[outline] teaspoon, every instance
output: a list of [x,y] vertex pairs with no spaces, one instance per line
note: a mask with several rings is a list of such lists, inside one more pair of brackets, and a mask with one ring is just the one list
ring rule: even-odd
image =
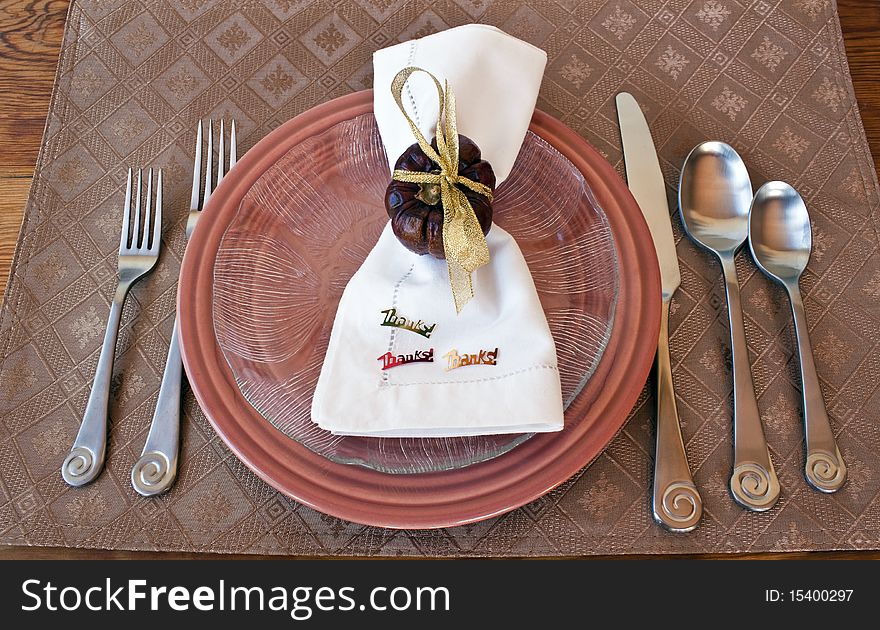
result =
[[767,445],[759,414],[748,357],[738,280],[735,265],[735,255],[748,238],[748,215],[752,197],[751,181],[743,161],[733,148],[722,142],[705,142],[696,146],[686,158],[681,174],[679,188],[679,206],[685,231],[696,243],[718,257],[722,268],[728,305],[732,352],[734,403],[733,416],[734,438],[734,467],[730,482],[730,488],[734,498],[743,507],[755,511],[767,511],[778,501],[780,488]]
[[789,295],[796,333],[801,370],[807,457],[805,468],[806,479],[815,489],[828,493],[838,491],[845,482],[847,470],[836,443],[826,411],[813,357],[807,326],[805,311],[799,287],[799,279],[806,267],[811,253],[811,225],[806,205],[795,189],[785,182],[772,181],[763,185],[754,196],[749,218],[749,241],[753,256],[760,269],[783,286]]

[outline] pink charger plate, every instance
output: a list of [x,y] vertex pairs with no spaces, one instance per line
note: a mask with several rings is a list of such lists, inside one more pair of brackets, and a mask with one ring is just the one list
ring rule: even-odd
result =
[[594,372],[566,411],[566,429],[561,433],[537,434],[497,457],[459,468],[414,474],[391,474],[363,466],[333,462],[280,432],[245,399],[217,339],[215,328],[215,266],[223,239],[253,184],[294,147],[336,125],[371,112],[372,92],[364,90],[317,106],[279,127],[247,152],[215,191],[186,250],[180,277],[178,307],[182,355],[191,386],[207,418],[232,451],[263,480],[293,499],[328,514],[364,524],[397,528],[437,528],[474,522],[512,510],[548,492],[596,458],[620,430],[651,368],[659,330],[660,310],[659,269],[650,233],[628,188],[604,158],[576,133],[549,115],[536,110],[529,129],[563,155],[583,175],[610,228],[617,257],[618,291],[610,337]]

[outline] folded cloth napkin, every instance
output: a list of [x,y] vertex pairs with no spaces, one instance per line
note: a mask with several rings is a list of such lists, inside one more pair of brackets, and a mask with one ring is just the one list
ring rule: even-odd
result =
[[[513,237],[494,224],[486,237],[491,261],[473,272],[474,296],[458,315],[452,298],[446,261],[412,253],[397,241],[389,224],[345,289],[338,308],[325,359],[313,399],[312,419],[322,428],[339,435],[399,437],[444,437],[508,433],[557,431],[563,428],[563,409],[555,345],[526,263]],[[527,131],[546,64],[545,52],[489,26],[467,25],[381,50],[374,54],[374,112],[392,170],[398,156],[416,141],[389,88],[397,72],[408,66],[421,67],[447,83],[457,96],[458,132],[474,140],[493,169],[499,184],[509,175]],[[428,140],[434,136],[439,112],[437,89],[428,75],[416,74],[407,82],[402,96],[407,112]]]

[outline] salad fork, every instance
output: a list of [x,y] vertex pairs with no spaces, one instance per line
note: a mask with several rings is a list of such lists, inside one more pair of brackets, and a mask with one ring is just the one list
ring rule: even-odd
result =
[[106,452],[110,384],[122,309],[127,295],[132,285],[153,269],[158,259],[161,239],[162,209],[162,170],[158,171],[155,200],[153,204],[153,170],[149,171],[144,207],[142,213],[142,171],[138,169],[134,214],[132,218],[132,170],[129,168],[123,214],[123,221],[118,258],[118,285],[112,301],[108,321],[92,388],[80,428],[70,452],[62,465],[62,477],[71,486],[82,486],[94,480],[103,468]]
[[[156,407],[143,451],[131,472],[132,487],[142,496],[152,496],[167,491],[176,478],[178,466],[182,375],[182,362],[178,339],[179,329],[176,317],[172,334]],[[203,195],[200,202],[200,186],[202,162],[203,126],[200,120],[197,131],[190,209],[186,227],[187,241],[191,237],[201,214],[212,193],[213,121],[208,122],[206,160]],[[224,126],[222,119],[220,123],[217,163],[216,185],[220,184],[224,176],[225,149]],[[232,120],[230,134],[229,169],[237,162],[236,122]]]

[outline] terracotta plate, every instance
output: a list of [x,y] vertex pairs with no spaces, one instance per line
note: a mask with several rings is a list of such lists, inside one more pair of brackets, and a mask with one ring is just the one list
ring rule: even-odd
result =
[[[572,389],[564,431],[504,443],[480,442],[481,455],[469,466],[455,460],[433,472],[392,474],[381,469],[410,473],[410,461],[398,454],[388,467],[378,454],[395,452],[393,448],[377,448],[368,441],[340,445],[297,435],[297,428],[308,430],[300,412],[298,422],[279,423],[278,414],[255,399],[247,380],[282,381],[285,362],[256,362],[253,355],[280,354],[246,331],[264,329],[238,325],[234,310],[241,301],[243,312],[250,308],[236,292],[225,289],[224,278],[260,276],[248,266],[268,251],[281,252],[287,239],[293,248],[309,231],[287,216],[291,230],[267,217],[273,213],[262,210],[263,200],[281,190],[271,179],[304,146],[319,148],[321,139],[370,119],[372,92],[360,92],[328,102],[301,115],[275,130],[244,155],[214,194],[188,247],[181,272],[179,310],[182,351],[190,383],[207,418],[236,455],[269,484],[296,500],[333,515],[366,524],[403,528],[443,527],[475,521],[508,511],[544,494],[594,459],[619,431],[646,378],[652,362],[659,325],[660,302],[659,275],[651,238],[634,198],[608,163],[578,135],[545,113],[537,112],[532,120],[533,144],[549,145],[582,174],[597,212],[602,214],[601,242],[588,245],[615,252],[609,269],[596,267],[587,274],[570,269],[556,285],[570,286],[565,279],[615,273],[612,306],[601,311],[612,319],[600,347],[590,348],[594,359],[587,372],[571,359],[577,387]],[[262,235],[294,233],[277,247],[263,245]],[[254,253],[237,260],[233,254],[254,234]],[[560,295],[541,293],[540,270],[533,270],[546,310]],[[314,299],[294,289],[288,307],[294,312],[300,302]],[[374,222],[368,210],[362,218],[367,231],[382,224],[381,213]],[[556,229],[548,240],[577,238],[578,233]],[[346,249],[347,256],[365,256],[368,244]],[[594,298],[567,303],[578,307],[600,303]],[[298,359],[284,355],[294,376]],[[286,379],[305,391],[305,378]],[[329,291],[323,299],[338,300],[338,292]],[[569,361],[560,351],[560,370]],[[500,207],[497,220],[503,225],[504,207]],[[463,451],[474,452],[473,444],[463,444]],[[348,262],[352,272],[360,263],[354,260]],[[259,288],[260,280],[249,280],[248,285]],[[530,244],[522,245],[528,261]],[[310,392],[295,392],[294,400]],[[525,244],[526,232],[516,238]],[[321,183],[333,186],[333,177]]]

